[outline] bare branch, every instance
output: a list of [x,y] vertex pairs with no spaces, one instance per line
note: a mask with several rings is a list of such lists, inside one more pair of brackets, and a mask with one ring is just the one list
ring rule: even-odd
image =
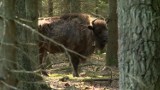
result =
[[10,88],[14,90],[21,90],[15,87],[10,85],[3,81],[0,81],[1,83]]

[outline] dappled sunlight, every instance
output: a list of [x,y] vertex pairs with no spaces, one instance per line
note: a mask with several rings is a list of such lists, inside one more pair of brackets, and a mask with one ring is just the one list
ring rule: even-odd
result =
[[[54,64],[49,68],[47,70],[49,73],[49,77],[45,77],[46,82],[48,82],[50,86],[51,87],[55,89],[62,89],[66,88],[73,89],[91,90],[95,89],[102,90],[116,90],[118,87],[118,68],[114,67],[109,67],[105,69],[104,70],[105,64],[105,60],[104,62],[105,54],[94,54],[90,56],[86,62],[81,64],[79,69],[80,77],[73,77],[72,73],[72,69],[69,63],[69,62],[64,54],[53,54],[55,55],[49,54],[47,59],[52,63]],[[110,69],[112,69],[112,73],[111,71]],[[53,59],[57,58],[56,59],[56,60]]]

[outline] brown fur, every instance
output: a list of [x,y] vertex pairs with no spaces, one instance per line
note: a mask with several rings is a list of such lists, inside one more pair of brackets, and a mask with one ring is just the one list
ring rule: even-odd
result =
[[[83,14],[68,14],[57,18],[58,17],[54,18],[46,19],[39,20],[39,32],[48,37],[54,40],[59,43],[63,44],[65,47],[74,51],[85,56],[87,56],[91,55],[96,47],[102,50],[107,42],[107,30],[105,21],[99,20],[95,20],[93,26],[89,26],[93,24],[91,22],[93,21],[90,16],[91,15]],[[54,53],[63,52],[64,50],[60,47],[47,40],[44,38],[40,38],[41,41],[39,42],[40,52],[41,53],[40,58],[41,63],[42,63],[42,59],[46,56],[46,52]],[[79,62],[84,59],[72,53],[70,53],[71,57],[71,60],[73,64],[74,69],[73,74],[75,76],[79,76],[77,71]]]

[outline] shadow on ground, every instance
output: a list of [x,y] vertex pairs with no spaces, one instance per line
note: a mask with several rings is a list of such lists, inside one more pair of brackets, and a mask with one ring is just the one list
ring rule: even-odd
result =
[[72,69],[69,63],[69,62],[64,54],[56,54],[54,55],[48,55],[46,59],[47,61],[47,72],[49,73],[49,77],[45,77],[47,83],[53,88],[57,90],[118,90],[118,68],[114,67],[106,67],[105,64],[105,54],[94,54],[88,58],[86,62],[80,65],[80,71],[79,69],[80,75],[78,78],[72,77],[71,71],[72,73]]

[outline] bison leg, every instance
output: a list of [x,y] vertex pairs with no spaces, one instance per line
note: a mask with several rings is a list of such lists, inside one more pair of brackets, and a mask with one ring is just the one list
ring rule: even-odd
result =
[[43,69],[45,69],[44,61],[45,63],[45,57],[47,56],[47,52],[42,48],[40,50],[39,48],[40,57],[39,55],[40,64],[42,71],[41,73],[46,76],[48,76],[47,72]]
[[78,71],[78,67],[80,60],[79,62],[79,57],[75,55],[71,55],[71,62],[73,66],[73,77],[79,77]]

